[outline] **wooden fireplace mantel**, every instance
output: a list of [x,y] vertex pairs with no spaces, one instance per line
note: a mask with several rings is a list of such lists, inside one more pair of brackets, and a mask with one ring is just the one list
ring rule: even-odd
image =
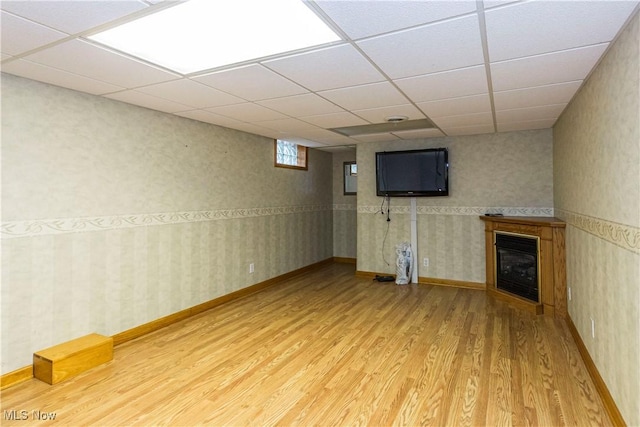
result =
[[[553,217],[499,217],[479,216],[485,223],[486,271],[486,287],[487,293],[494,297],[539,314],[553,315],[560,318],[567,318],[566,284],[565,241],[565,222]],[[538,237],[540,242],[539,249],[539,289],[540,295],[539,304],[502,290],[496,287],[495,239],[495,231],[501,231],[529,236]]]

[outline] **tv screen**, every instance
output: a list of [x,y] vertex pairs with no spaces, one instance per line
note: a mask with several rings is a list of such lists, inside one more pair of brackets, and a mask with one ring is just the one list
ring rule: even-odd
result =
[[376,187],[378,196],[395,197],[421,197],[448,196],[448,150],[444,148],[386,152],[376,152]]

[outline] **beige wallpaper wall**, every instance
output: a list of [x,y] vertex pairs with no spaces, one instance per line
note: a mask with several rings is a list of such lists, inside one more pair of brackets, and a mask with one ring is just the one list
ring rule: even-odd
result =
[[[387,223],[386,208],[384,214],[380,213],[382,201],[375,193],[375,152],[441,147],[449,148],[449,173],[450,195],[446,197],[417,198],[417,212],[419,276],[481,283],[485,283],[484,225],[478,217],[486,212],[501,212],[506,215],[553,216],[553,184],[552,139],[551,130],[543,130],[396,142],[359,144],[357,154],[359,172],[357,269],[361,271],[395,273],[395,244],[410,240],[410,198],[391,198],[391,221]],[[422,267],[422,259],[429,257],[429,268]]]
[[344,195],[344,185],[343,168],[344,162],[352,161],[356,161],[356,148],[343,151],[337,151],[333,153],[333,254],[335,257],[348,258],[356,258],[357,254],[357,216],[356,212],[357,204],[357,195]]
[[[8,75],[2,75],[2,287],[1,292],[2,374],[30,364],[32,352],[92,332],[111,335],[332,256],[332,154],[311,149],[308,172],[273,167],[273,146],[270,140]],[[249,274],[249,263],[255,263],[255,273]]]
[[[554,127],[554,182],[556,215],[567,222],[567,283],[572,291],[572,300],[568,302],[569,313],[599,371],[628,425],[640,425],[640,310],[640,21],[637,14],[614,44]],[[595,323],[595,338],[591,333],[591,318]]]

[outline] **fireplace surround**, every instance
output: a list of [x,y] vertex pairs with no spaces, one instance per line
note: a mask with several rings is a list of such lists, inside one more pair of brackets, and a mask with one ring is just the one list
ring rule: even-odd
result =
[[539,314],[553,315],[562,318],[567,317],[565,254],[565,223],[553,217],[496,217],[480,216],[485,223],[486,279],[486,290],[489,295],[523,309]]

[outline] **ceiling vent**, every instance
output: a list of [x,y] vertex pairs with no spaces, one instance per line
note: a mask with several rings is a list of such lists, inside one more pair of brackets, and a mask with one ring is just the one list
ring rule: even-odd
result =
[[387,123],[382,123],[343,127],[328,129],[332,131],[348,137],[366,135],[389,133],[404,131],[435,128],[435,126],[429,119],[409,120],[404,116],[390,116],[385,119]]
[[407,116],[390,116],[385,118],[385,121],[389,123],[398,123],[409,120]]

